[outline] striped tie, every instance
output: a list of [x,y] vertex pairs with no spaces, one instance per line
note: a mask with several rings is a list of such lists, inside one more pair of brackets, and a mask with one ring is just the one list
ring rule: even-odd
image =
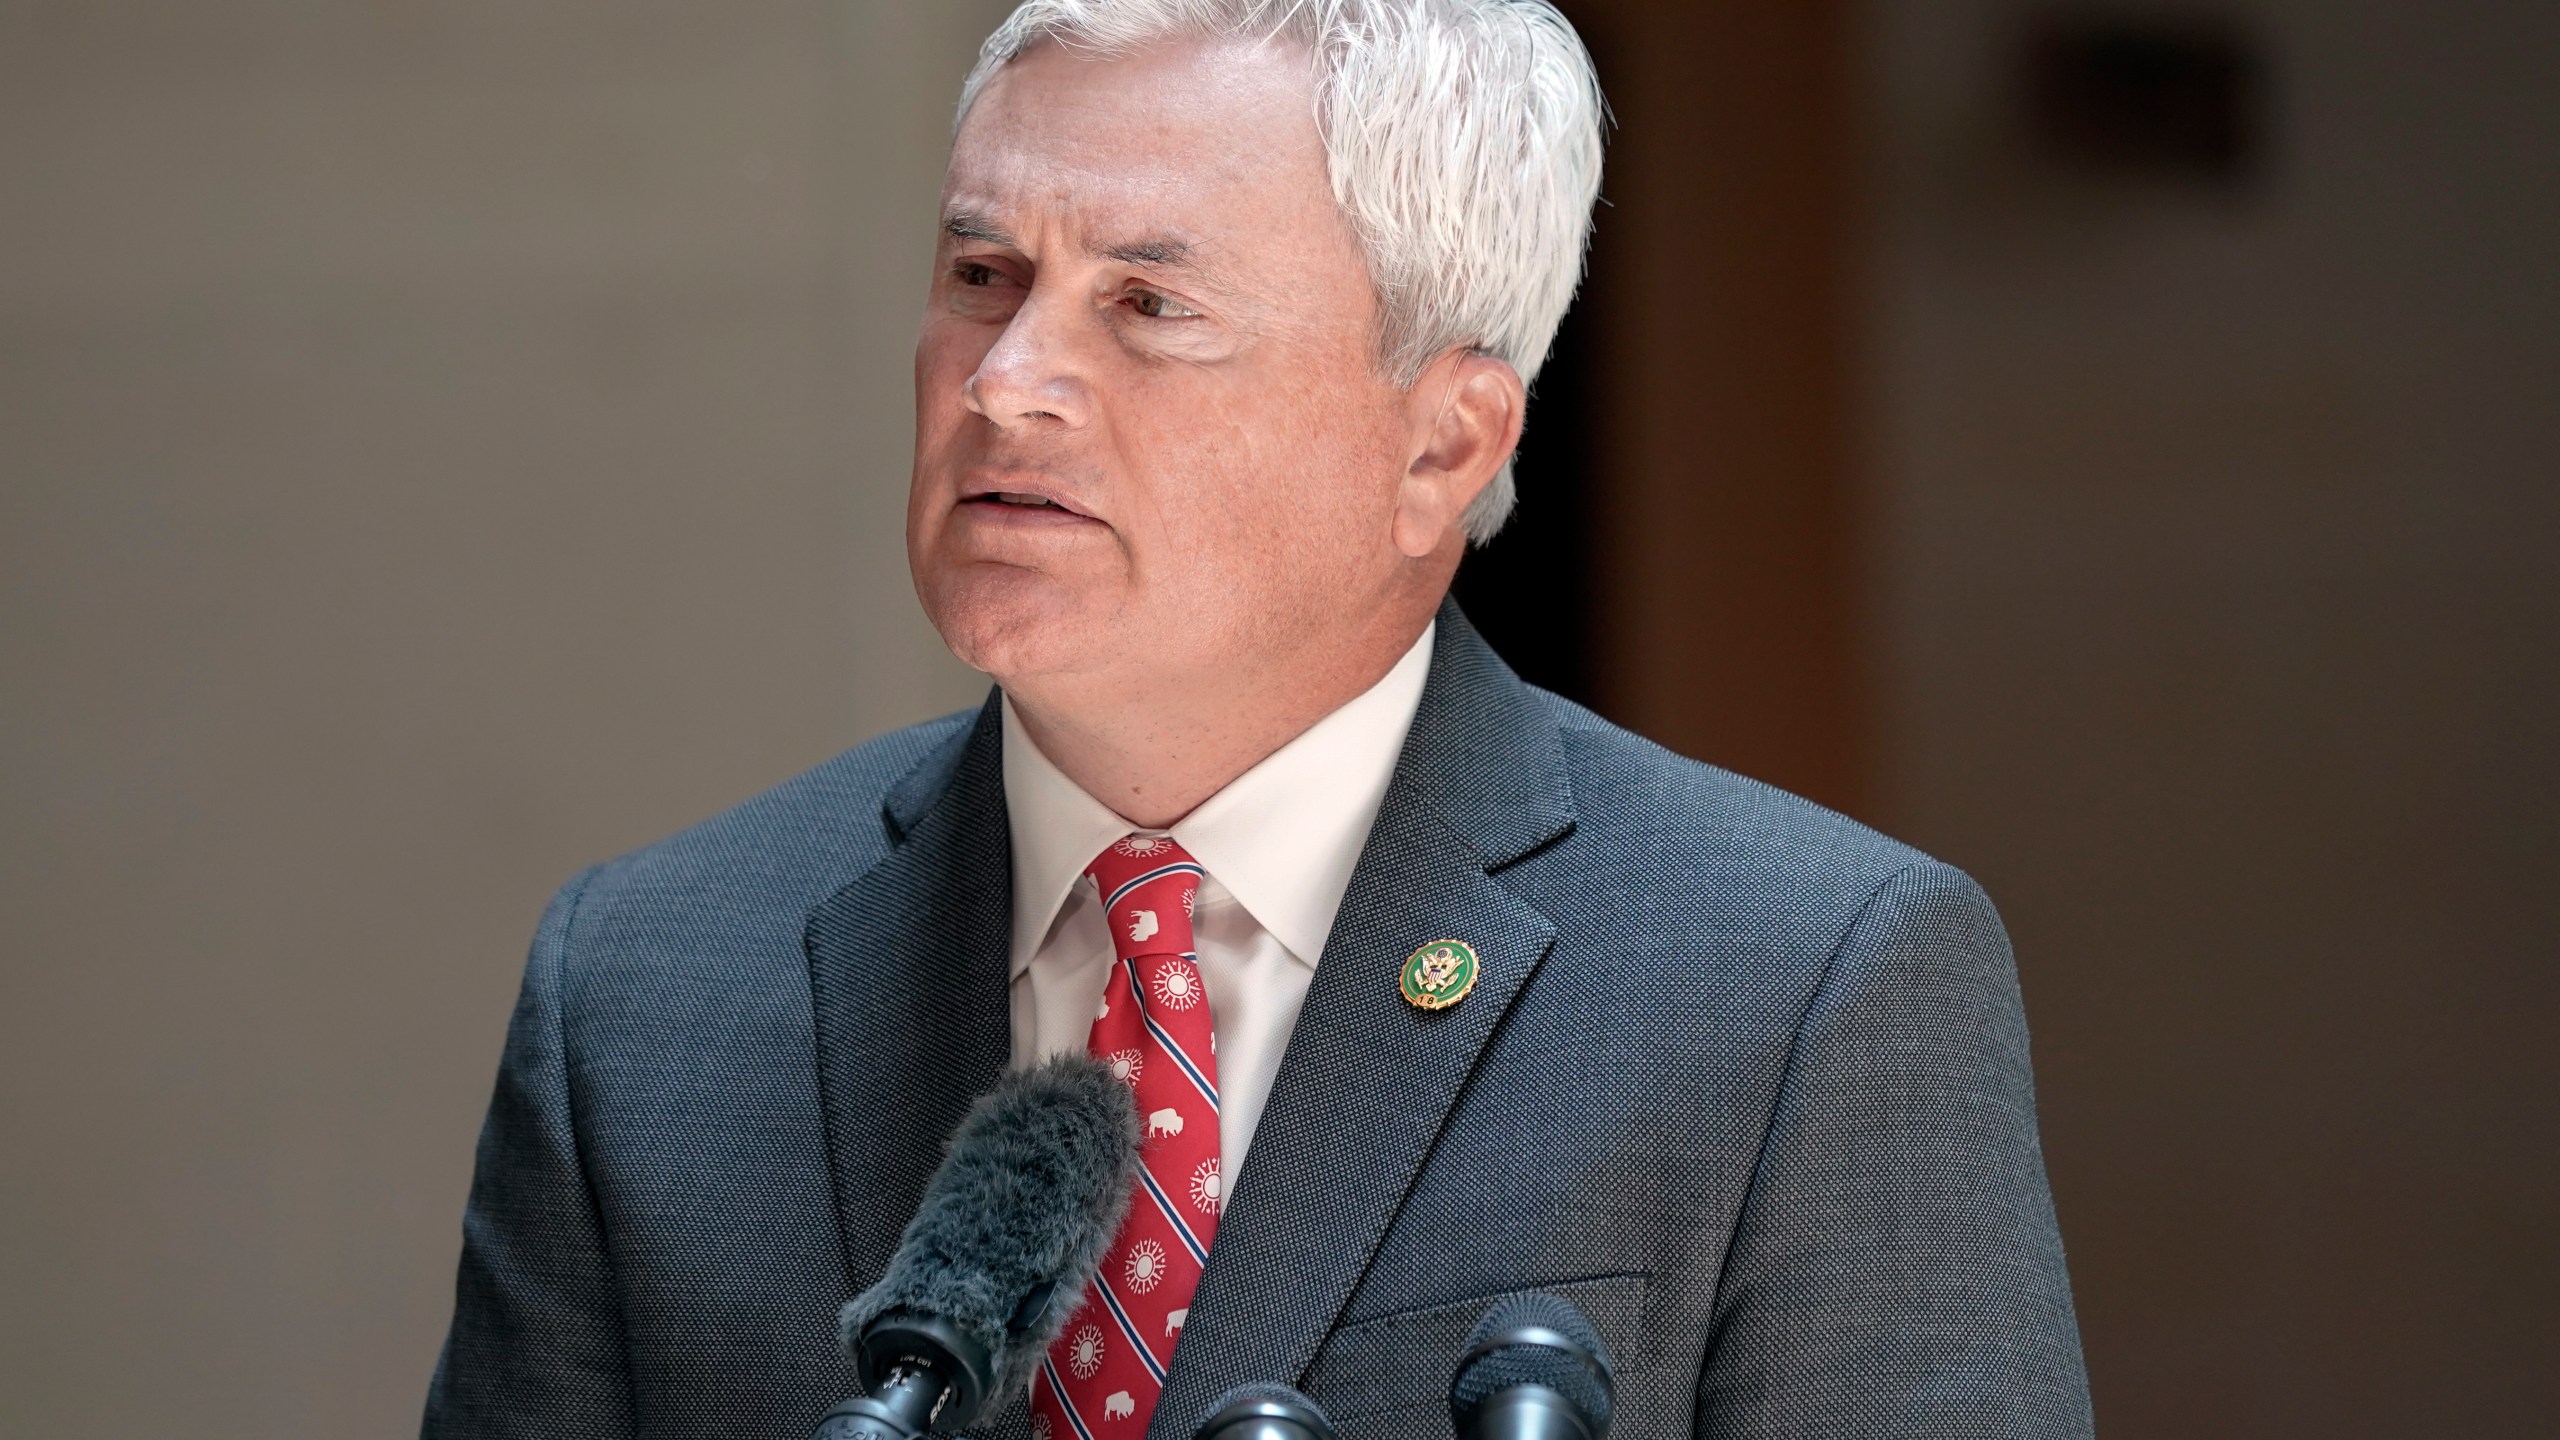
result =
[[1140,1179],[1130,1212],[1079,1309],[1033,1379],[1032,1428],[1036,1440],[1137,1440],[1149,1423],[1223,1209],[1218,1095],[1211,1013],[1194,946],[1192,916],[1203,871],[1170,837],[1140,834],[1117,841],[1086,872],[1099,889],[1117,957],[1089,1038],[1089,1051],[1134,1088],[1145,1131]]

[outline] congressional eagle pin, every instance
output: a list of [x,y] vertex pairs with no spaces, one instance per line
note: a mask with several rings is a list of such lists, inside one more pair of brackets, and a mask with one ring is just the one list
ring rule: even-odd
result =
[[1424,944],[1410,955],[1401,970],[1400,989],[1404,999],[1421,1010],[1436,1011],[1455,1005],[1473,989],[1479,974],[1478,956],[1472,946],[1463,940],[1443,939]]

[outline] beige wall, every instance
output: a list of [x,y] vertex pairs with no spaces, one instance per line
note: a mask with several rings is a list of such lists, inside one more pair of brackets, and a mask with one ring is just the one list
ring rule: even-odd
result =
[[712,812],[875,731],[970,701],[978,691],[915,613],[898,538],[908,439],[906,364],[950,97],[997,4],[488,0],[360,5],[272,3],[0,6],[0,1435],[382,1436],[412,1430],[447,1308],[470,1150],[527,937],[547,891],[575,869]]
[[2014,927],[2035,1031],[2049,1155],[2079,1294],[2102,1432],[2119,1437],[2547,1436],[2559,1408],[2560,1168],[2560,819],[2560,204],[2560,9],[2534,0],[2267,0],[2251,5],[2275,62],[2277,134],[2266,185],[2232,198],[2057,183],[2002,141],[2002,0],[1892,0],[1873,9],[1880,192],[1870,311],[1880,573],[1874,617],[1889,660],[1888,823],[1982,876]]

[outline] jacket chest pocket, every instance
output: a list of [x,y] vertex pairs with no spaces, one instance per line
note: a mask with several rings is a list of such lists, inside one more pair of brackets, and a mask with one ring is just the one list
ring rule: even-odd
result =
[[1465,1341],[1482,1316],[1504,1300],[1538,1289],[1576,1305],[1593,1323],[1606,1347],[1622,1396],[1646,1365],[1642,1323],[1650,1276],[1621,1274],[1498,1292],[1343,1324],[1328,1337],[1308,1372],[1304,1390],[1337,1425],[1344,1440],[1443,1440],[1452,1433],[1446,1404],[1449,1385]]

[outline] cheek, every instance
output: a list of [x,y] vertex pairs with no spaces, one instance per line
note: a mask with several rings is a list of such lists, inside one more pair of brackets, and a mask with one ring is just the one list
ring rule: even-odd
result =
[[1158,458],[1149,468],[1166,477],[1164,516],[1167,533],[1198,585],[1259,604],[1291,595],[1323,609],[1318,591],[1366,590],[1363,578],[1390,559],[1397,462],[1402,442],[1400,418],[1354,387],[1300,382],[1262,386],[1218,404],[1168,405],[1148,441]]
[[920,333],[914,359],[914,446],[906,520],[909,563],[921,584],[936,567],[933,547],[948,515],[943,499],[950,487],[951,474],[967,461],[959,446],[973,417],[965,402],[965,386],[986,346],[974,342],[966,327],[929,322]]
[[1399,415],[1364,383],[1305,384],[1288,393],[1259,436],[1258,468],[1266,478],[1256,487],[1258,499],[1271,510],[1291,517],[1291,529],[1313,547],[1335,552],[1355,546],[1365,531],[1379,526],[1379,540],[1392,506],[1402,443]]
[[967,414],[965,388],[995,339],[989,328],[940,319],[927,322],[920,332],[914,359],[914,377],[918,436],[949,427],[957,417]]

